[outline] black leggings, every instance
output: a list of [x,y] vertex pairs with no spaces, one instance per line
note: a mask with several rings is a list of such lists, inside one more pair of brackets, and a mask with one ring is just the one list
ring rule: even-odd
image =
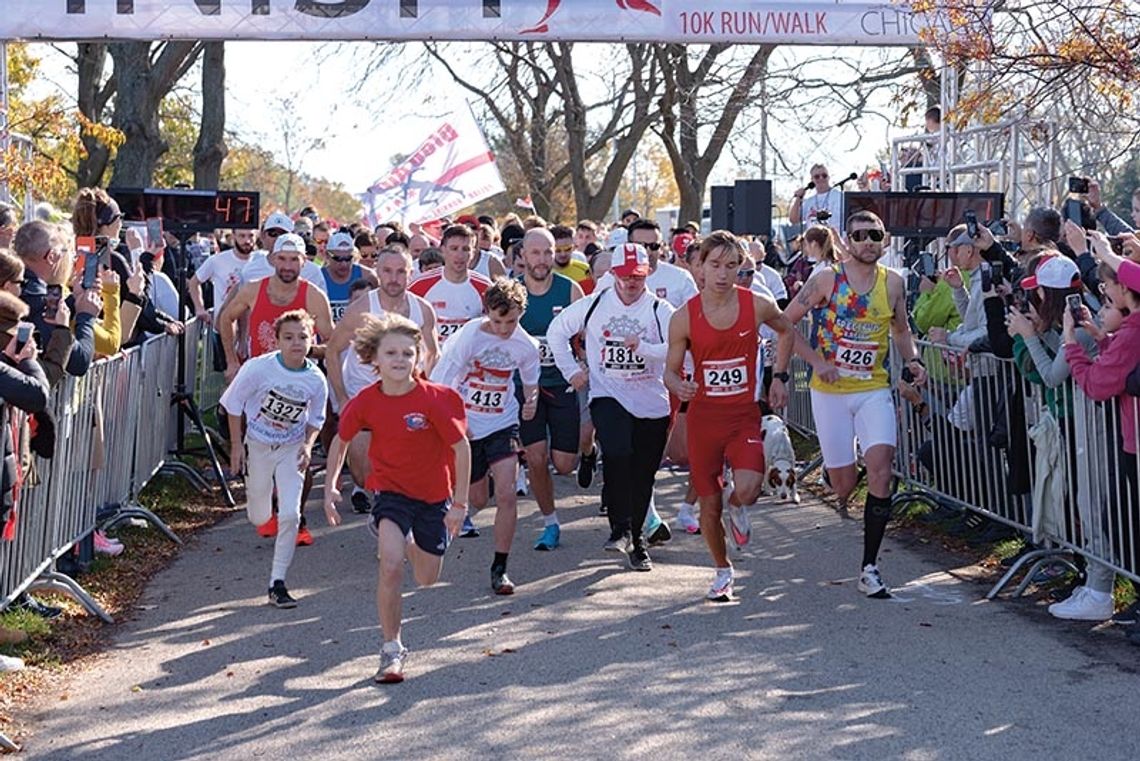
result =
[[641,545],[641,532],[652,496],[655,479],[666,443],[670,417],[652,418],[639,418],[632,415],[613,398],[601,397],[590,402],[591,416],[602,452],[607,502],[607,514],[613,536],[629,533],[635,546]]

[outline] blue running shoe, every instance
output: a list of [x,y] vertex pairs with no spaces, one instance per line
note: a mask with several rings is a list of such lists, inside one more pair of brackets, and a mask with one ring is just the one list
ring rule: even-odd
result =
[[547,525],[544,529],[541,535],[534,546],[534,549],[538,551],[552,551],[558,547],[560,538],[560,525]]
[[465,516],[460,536],[464,538],[476,538],[480,536],[480,532],[471,519],[470,516]]

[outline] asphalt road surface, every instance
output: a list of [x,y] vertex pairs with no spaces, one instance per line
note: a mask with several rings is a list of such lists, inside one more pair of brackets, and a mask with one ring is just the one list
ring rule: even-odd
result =
[[[862,527],[809,498],[801,505],[764,505],[753,511],[753,545],[736,559],[738,601],[718,605],[702,599],[712,576],[702,539],[683,535],[652,553],[656,568],[649,574],[631,572],[600,548],[607,535],[595,492],[580,495],[571,478],[558,478],[564,546],[549,554],[530,549],[542,525],[533,501],[524,499],[510,574],[519,587],[513,597],[496,597],[489,588],[491,512],[478,515],[482,538],[456,540],[448,552],[440,585],[421,591],[406,585],[404,643],[412,651],[404,684],[379,686],[371,681],[378,662],[374,545],[362,516],[350,514],[338,529],[327,528],[316,500],[309,505],[316,543],[298,550],[288,581],[300,607],[277,611],[264,601],[273,544],[257,537],[241,512],[206,533],[152,583],[134,619],[122,626],[108,655],[39,709],[25,757],[61,759],[278,759],[627,758],[935,759],[1140,758],[1140,652],[1115,632],[1053,621],[1040,605],[1025,601],[983,602],[986,587],[953,575],[954,558],[888,538],[880,567],[897,594],[892,601],[867,600],[855,591]],[[662,471],[657,503],[672,518],[684,482]]]

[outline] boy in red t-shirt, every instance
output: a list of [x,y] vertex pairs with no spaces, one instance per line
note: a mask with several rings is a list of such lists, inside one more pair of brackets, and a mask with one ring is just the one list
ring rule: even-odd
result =
[[403,662],[408,652],[400,640],[402,606],[401,593],[405,558],[410,562],[416,582],[423,587],[436,583],[441,573],[444,551],[459,529],[466,513],[471,463],[463,401],[455,391],[413,375],[424,350],[420,328],[403,316],[390,314],[383,317],[366,316],[364,325],[357,330],[353,346],[363,363],[374,366],[380,381],[364,389],[344,407],[329,457],[324,508],[331,526],[341,521],[336,505],[341,496],[337,488],[349,442],[363,429],[384,434],[372,436],[368,454],[370,467],[364,486],[375,494],[370,523],[378,537],[379,574],[377,600],[383,638],[380,666],[374,678],[376,682],[391,683],[403,681]]

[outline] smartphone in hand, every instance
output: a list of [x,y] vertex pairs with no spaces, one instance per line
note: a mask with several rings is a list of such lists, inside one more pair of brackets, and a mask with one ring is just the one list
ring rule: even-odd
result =
[[964,217],[967,228],[967,233],[971,239],[978,237],[978,223],[976,213],[972,210],[965,210]]
[[164,246],[163,223],[161,218],[148,218],[146,221],[146,248],[152,251]]
[[48,285],[46,288],[46,295],[44,301],[44,307],[43,318],[48,321],[52,320],[56,317],[62,297],[62,285]]
[[34,327],[32,323],[26,322],[20,322],[17,327],[15,349],[15,353],[18,354],[22,351],[31,338]]
[[1066,297],[1066,304],[1072,316],[1075,325],[1080,325],[1082,321],[1082,297],[1078,294],[1071,294]]

